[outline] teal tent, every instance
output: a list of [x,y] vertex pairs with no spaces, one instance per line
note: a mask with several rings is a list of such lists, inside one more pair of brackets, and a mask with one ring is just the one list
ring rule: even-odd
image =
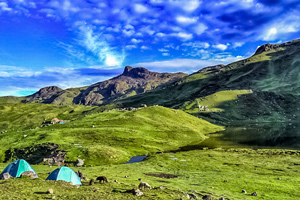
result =
[[46,180],[56,180],[54,181],[62,180],[68,182],[72,182],[73,185],[82,185],[81,181],[77,174],[71,169],[67,167],[61,167],[56,169],[48,176]]
[[20,175],[24,172],[29,171],[33,171],[35,175],[36,173],[29,163],[22,159],[18,160],[17,160],[9,164],[2,172],[0,176],[5,173],[9,173],[11,176],[16,177],[20,177]]

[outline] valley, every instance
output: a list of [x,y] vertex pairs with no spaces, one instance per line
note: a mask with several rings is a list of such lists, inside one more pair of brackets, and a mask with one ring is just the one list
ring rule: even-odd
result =
[[[156,73],[140,67],[136,68],[126,66],[122,74],[109,80],[80,88],[72,88],[64,90],[55,86],[46,87],[31,95],[22,97],[0,97],[0,172],[9,162],[22,158],[33,164],[40,178],[35,180],[19,179],[10,179],[4,182],[0,181],[0,191],[12,191],[18,188],[24,192],[17,194],[8,192],[0,194],[22,198],[27,195],[35,199],[51,198],[51,195],[44,193],[44,188],[54,188],[57,199],[94,199],[100,195],[106,199],[127,199],[138,198],[124,192],[137,186],[139,177],[155,187],[164,186],[164,190],[156,189],[144,192],[142,199],[188,199],[186,194],[192,193],[201,198],[207,195],[217,199],[298,199],[300,195],[297,189],[299,167],[299,142],[298,125],[300,114],[299,76],[300,72],[299,63],[300,39],[285,43],[273,45],[269,44],[263,45],[249,58],[226,65],[210,66],[189,75],[181,73]],[[50,170],[50,166],[56,166],[66,165],[75,170],[80,170],[90,179],[100,175],[106,175],[111,182],[104,184],[88,185],[88,181],[83,181],[83,186],[78,189],[62,182],[54,184],[44,180]],[[126,164],[133,156],[147,156],[144,161]],[[169,179],[160,177],[160,173],[177,176]],[[77,160],[82,160],[84,164],[76,167]],[[54,159],[53,163],[48,163],[49,159]],[[259,196],[251,196],[256,191]],[[241,192],[246,189],[247,194]]]

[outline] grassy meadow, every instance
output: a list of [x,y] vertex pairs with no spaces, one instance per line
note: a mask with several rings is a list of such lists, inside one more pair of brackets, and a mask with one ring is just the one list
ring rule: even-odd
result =
[[[91,167],[72,167],[73,171],[81,170],[88,180],[84,182],[82,187],[78,188],[62,181],[57,182],[45,180],[49,172],[53,171],[55,167],[50,168],[46,165],[33,165],[40,178],[33,180],[26,178],[17,178],[0,181],[0,194],[3,199],[51,199],[53,195],[57,199],[179,199],[187,199],[185,193],[195,193],[199,199],[208,194],[216,199],[223,197],[226,199],[296,199],[300,198],[300,193],[298,189],[300,166],[299,158],[300,152],[291,150],[274,150],[230,149],[226,149],[209,149],[197,150],[173,153],[167,153],[151,155],[146,160],[139,163],[126,164],[106,165]],[[145,190],[143,197],[136,197],[131,194],[123,193],[127,190],[137,188],[140,178],[154,187],[164,186],[163,190],[159,189]],[[101,175],[105,175],[110,183],[100,184],[98,182],[91,186],[88,185],[89,179],[94,178]],[[176,178],[163,178],[146,175],[147,174],[167,174],[176,175]],[[54,190],[54,194],[47,194],[46,191],[51,188]],[[3,170],[6,164],[0,164],[0,171]],[[251,196],[252,192],[257,192],[258,196]],[[242,193],[242,190],[246,190],[247,194]]]

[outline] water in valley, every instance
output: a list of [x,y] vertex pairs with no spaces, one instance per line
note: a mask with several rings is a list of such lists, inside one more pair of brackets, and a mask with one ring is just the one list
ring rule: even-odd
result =
[[290,149],[300,149],[300,123],[263,123],[257,124],[247,124],[246,126],[238,127],[227,127],[224,131],[209,135],[209,138],[202,142],[198,144],[194,144],[190,145],[180,148],[180,151],[193,150],[193,149],[212,148],[267,148]]

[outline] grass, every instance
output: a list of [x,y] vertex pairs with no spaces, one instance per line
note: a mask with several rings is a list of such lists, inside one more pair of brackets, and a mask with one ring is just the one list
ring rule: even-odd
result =
[[[182,111],[156,106],[141,109],[133,111],[110,110],[98,113],[92,111],[93,107],[75,106],[58,106],[39,104],[7,104],[1,106],[2,126],[2,131],[8,131],[0,135],[0,157],[2,161],[13,160],[20,157],[25,159],[34,160],[39,156],[42,161],[41,147],[42,144],[58,144],[60,151],[67,151],[67,161],[76,161],[77,158],[85,159],[85,165],[99,165],[113,163],[124,163],[133,156],[140,155],[145,155],[156,152],[161,151],[173,150],[186,145],[195,141],[203,141],[206,134],[224,129],[210,123],[190,115]],[[50,120],[55,117],[72,121],[67,123],[48,126],[42,125],[45,119]]]
[[194,100],[189,102],[185,102],[181,109],[182,109],[186,112],[191,113],[197,113],[199,112],[198,107],[198,105],[202,106],[206,106],[209,110],[209,112],[219,112],[224,111],[223,109],[219,108],[219,105],[225,102],[235,100],[241,95],[252,93],[252,91],[250,90],[222,90],[224,91],[217,92],[211,95],[206,96],[201,98],[197,98]]
[[[80,169],[88,179],[103,175],[107,177],[110,183],[104,184],[97,183],[92,186],[88,186],[88,182],[83,182],[83,186],[78,189],[75,187],[63,182],[44,181],[48,175],[47,173],[55,169],[44,165],[33,165],[40,178],[36,180],[22,179],[24,178],[11,179],[7,181],[0,181],[0,194],[2,198],[9,199],[42,199],[51,198],[51,194],[44,194],[48,189],[52,188],[57,199],[93,199],[97,198],[108,199],[178,199],[183,198],[184,193],[193,193],[200,197],[204,195],[209,195],[216,198],[225,197],[231,199],[296,199],[300,197],[297,186],[300,180],[299,174],[300,170],[299,156],[300,152],[291,150],[247,149],[222,149],[209,149],[172,153],[156,154],[151,156],[145,161],[139,163],[129,164],[107,165],[95,167],[90,167],[72,168],[76,171]],[[144,191],[144,197],[135,197],[130,194],[121,192],[127,189],[137,188],[138,182],[137,178],[140,178],[154,187],[163,186],[165,190],[158,190]],[[167,179],[145,175],[145,173],[159,174],[161,173],[177,175],[177,178]],[[254,192],[258,192],[258,197],[249,195]],[[5,164],[0,164],[0,171],[4,169]],[[243,190],[247,190],[247,194],[240,193]]]

